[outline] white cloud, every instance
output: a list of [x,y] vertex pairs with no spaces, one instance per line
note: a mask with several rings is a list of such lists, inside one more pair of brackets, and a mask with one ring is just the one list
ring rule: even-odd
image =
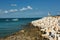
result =
[[22,7],[24,8],[20,9],[20,11],[31,10],[32,10],[32,7],[30,6],[26,6],[28,7]]
[[17,6],[17,4],[11,4],[11,6]]
[[28,8],[24,8],[20,9],[20,11],[28,10],[26,9]]
[[17,12],[19,10],[17,9],[10,9],[9,12]]
[[0,9],[0,13],[11,13],[12,11],[12,13],[20,11],[32,10],[32,7],[30,6],[26,6],[28,7],[24,7],[20,9],[13,9],[2,11]]
[[7,9],[6,11],[5,9],[4,13],[8,13]]
[[9,9],[11,10],[7,10],[3,11],[3,13],[7,13],[16,12],[19,10],[17,9]]
[[28,9],[32,9],[32,7],[31,6],[27,6]]

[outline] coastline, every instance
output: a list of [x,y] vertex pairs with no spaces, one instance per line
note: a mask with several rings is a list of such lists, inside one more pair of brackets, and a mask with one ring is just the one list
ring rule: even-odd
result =
[[0,40],[42,40],[43,38],[41,35],[39,28],[35,27],[30,23],[28,25],[24,25],[27,27],[23,29],[18,32],[15,33],[11,35],[4,38],[0,38]]
[[[30,23],[29,24],[25,25],[27,27],[19,31],[19,32],[13,33],[13,34],[4,38],[0,38],[0,40],[50,40],[51,39],[51,40],[55,40],[56,39],[57,40],[57,36],[54,34],[55,37],[51,37],[51,35],[50,35],[50,31],[51,33],[56,33],[57,34],[59,39],[59,33],[58,33],[59,31],[58,30],[60,29],[58,24],[58,20],[60,20],[60,16],[48,16],[48,17],[43,17],[42,19],[38,19],[38,20],[33,21]],[[44,33],[45,31],[46,33]],[[54,28],[56,28],[54,29]],[[57,33],[56,32],[57,32]],[[43,33],[44,33],[44,34]],[[57,34],[58,33],[58,34]]]

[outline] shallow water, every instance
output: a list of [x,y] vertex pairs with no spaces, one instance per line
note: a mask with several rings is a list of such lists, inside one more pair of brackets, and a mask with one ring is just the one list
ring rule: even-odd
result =
[[[20,30],[23,28],[21,25],[25,25],[31,22],[31,21],[39,19],[40,18],[18,18],[18,20],[16,20],[13,18],[0,18],[0,37],[4,37],[11,34]],[[15,20],[12,20],[13,19]]]

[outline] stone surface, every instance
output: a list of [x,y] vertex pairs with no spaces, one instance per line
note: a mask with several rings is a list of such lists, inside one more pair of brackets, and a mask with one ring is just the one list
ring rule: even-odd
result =
[[[60,31],[57,30],[60,30],[60,16],[49,16],[49,17],[44,17],[44,18],[30,22],[36,27],[40,28],[41,31],[46,32],[46,34],[44,34],[42,33],[42,36],[48,38],[49,40],[51,39],[51,40],[58,40],[59,36],[56,35],[60,35],[60,34],[57,34],[58,32],[60,32]],[[54,38],[49,36],[54,36]],[[49,37],[50,37],[50,38]],[[51,38],[52,38],[52,39]]]

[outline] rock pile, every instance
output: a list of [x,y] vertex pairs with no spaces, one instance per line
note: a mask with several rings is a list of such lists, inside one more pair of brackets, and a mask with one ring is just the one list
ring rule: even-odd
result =
[[[60,40],[59,37],[60,34],[57,34],[58,33],[60,32],[59,30],[60,30],[60,16],[49,16],[49,17],[44,17],[44,18],[37,20],[31,22],[34,26],[40,28],[40,30],[46,32],[45,35],[43,34],[42,36],[44,36],[50,38],[51,40],[56,40],[59,39]],[[51,39],[52,38],[51,36],[53,36],[54,35],[54,39]],[[55,34],[56,34],[56,35]],[[58,37],[58,38],[57,38]]]
[[60,16],[53,17],[51,16],[49,17],[45,17],[41,19],[30,22],[35,26],[42,27],[58,27],[59,29],[60,25]]

